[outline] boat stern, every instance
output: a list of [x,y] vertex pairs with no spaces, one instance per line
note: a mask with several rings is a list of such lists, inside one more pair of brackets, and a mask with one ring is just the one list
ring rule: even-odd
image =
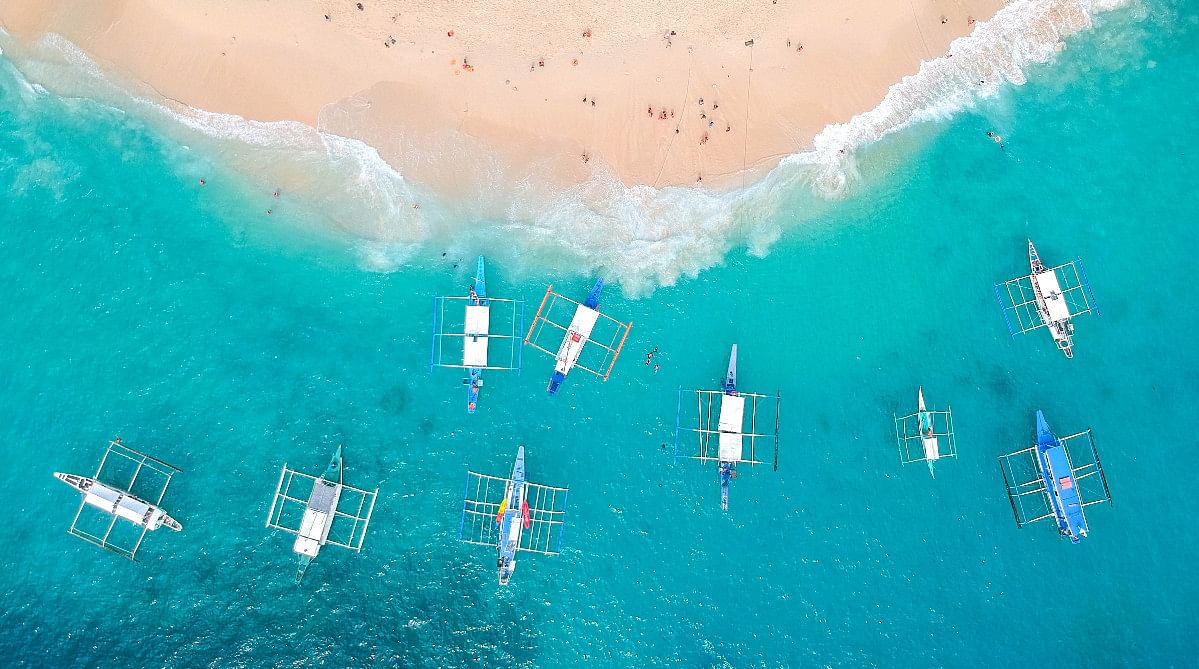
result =
[[499,586],[507,586],[515,569],[516,561],[514,556],[510,557],[501,557],[497,559],[497,573]]
[[735,463],[729,462],[720,462],[721,505],[723,511],[728,511],[728,503],[731,480],[735,477]]
[[566,376],[563,372],[555,371],[551,378],[547,387],[547,393],[552,396],[556,394],[561,385],[565,381]]
[[481,370],[471,367],[468,371],[468,377],[465,381],[467,386],[467,412],[473,415],[476,411],[481,389],[483,385]]

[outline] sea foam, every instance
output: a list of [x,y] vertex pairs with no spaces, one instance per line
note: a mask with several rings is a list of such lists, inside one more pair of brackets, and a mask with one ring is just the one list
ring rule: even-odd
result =
[[953,41],[946,55],[921,64],[917,72],[892,85],[878,107],[822,130],[809,148],[786,157],[773,170],[742,187],[724,191],[694,186],[628,186],[599,166],[585,183],[557,191],[494,160],[474,155],[428,156],[482,166],[489,175],[477,192],[447,198],[410,182],[372,147],[362,141],[293,121],[263,122],[186,107],[126,81],[119,85],[83,52],[61,36],[47,35],[21,67],[29,81],[50,85],[59,95],[84,95],[162,122],[159,127],[180,144],[194,145],[268,188],[284,188],[328,225],[348,237],[365,268],[382,272],[452,252],[461,257],[487,252],[514,274],[549,271],[577,275],[601,273],[631,295],[642,295],[718,264],[736,247],[761,256],[785,230],[778,211],[786,202],[791,221],[811,219],[824,201],[845,197],[859,180],[857,150],[916,123],[947,118],[996,93],[1002,85],[1023,85],[1028,65],[1050,61],[1063,47],[1063,38],[1091,27],[1093,14],[1126,4],[1123,0],[1017,0],[999,10],[990,20],[976,23],[973,33]]

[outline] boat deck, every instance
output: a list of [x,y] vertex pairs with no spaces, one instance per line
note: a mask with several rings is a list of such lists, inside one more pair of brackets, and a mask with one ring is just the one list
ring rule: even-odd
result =
[[466,311],[464,333],[464,344],[463,365],[467,367],[487,367],[489,334],[490,306],[468,305]]
[[742,460],[744,444],[743,428],[744,420],[745,397],[723,394],[721,398],[721,404],[718,423],[719,434],[718,459],[723,462],[738,462]]
[[555,366],[555,370],[564,374],[568,373],[575,365],[598,320],[599,312],[583,305],[578,305],[559,349]]

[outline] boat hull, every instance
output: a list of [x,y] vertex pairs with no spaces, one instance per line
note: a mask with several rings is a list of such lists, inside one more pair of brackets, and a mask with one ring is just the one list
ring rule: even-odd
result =
[[84,495],[84,503],[152,532],[162,527],[177,531],[182,531],[182,525],[160,508],[125,491],[100,482],[91,477],[55,472],[53,476]]

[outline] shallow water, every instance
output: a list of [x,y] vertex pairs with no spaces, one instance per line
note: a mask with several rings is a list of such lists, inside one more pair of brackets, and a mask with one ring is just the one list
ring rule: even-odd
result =
[[[1199,174],[1188,144],[1198,116],[1187,92],[1199,89],[1199,16],[1182,2],[1108,15],[1060,56],[970,112],[894,135],[858,152],[859,179],[844,199],[814,207],[812,193],[795,186],[764,226],[783,235],[762,258],[733,243],[718,266],[634,300],[614,284],[604,293],[604,312],[635,323],[625,352],[608,383],[572,374],[558,398],[544,395],[551,359],[526,348],[523,373],[489,373],[479,414],[467,417],[458,373],[428,367],[432,296],[463,293],[480,244],[417,251],[392,273],[365,271],[354,235],[323,232],[322,215],[283,193],[278,199],[219,160],[165,137],[152,122],[88,100],[38,92],[0,60],[0,284],[6,287],[0,339],[0,437],[8,463],[0,477],[14,508],[0,565],[0,654],[20,666],[898,666],[1040,666],[1051,653],[1094,665],[1187,665],[1195,650],[1196,580],[1190,577],[1191,431],[1199,355],[1180,335],[1199,326],[1189,289],[1199,208],[1189,194]],[[1092,536],[1073,547],[1044,523],[1016,529],[995,457],[1029,442],[1036,408],[1063,434],[1093,427],[1116,503],[1088,508]],[[134,565],[65,534],[78,498],[49,475],[56,470],[89,474],[112,435],[182,468],[163,501],[186,530],[153,533]],[[783,396],[779,467],[744,468],[722,514],[715,470],[674,456],[677,389],[717,386],[732,342],[738,343],[741,386]],[[510,587],[496,586],[492,552],[457,541],[464,472],[507,474],[518,444],[525,444],[531,481],[571,487],[562,556],[523,555]],[[347,483],[381,490],[362,554],[326,548],[297,587],[289,537],[262,527],[282,463],[316,473],[338,442],[346,445]],[[1050,263],[1082,257],[1103,313],[1078,319],[1076,358],[1065,360],[1044,332],[1010,338],[991,285],[1025,271],[1026,236]],[[917,384],[933,405],[953,405],[959,457],[929,472],[897,462],[891,415],[911,410]],[[547,284],[580,299],[590,285],[556,253],[506,249],[495,255],[522,258],[518,270],[493,260],[487,282],[491,295],[524,299],[527,324]],[[993,128],[1006,138],[1002,151],[984,135]],[[642,364],[655,346],[660,373]],[[469,239],[503,239],[502,228]]]

